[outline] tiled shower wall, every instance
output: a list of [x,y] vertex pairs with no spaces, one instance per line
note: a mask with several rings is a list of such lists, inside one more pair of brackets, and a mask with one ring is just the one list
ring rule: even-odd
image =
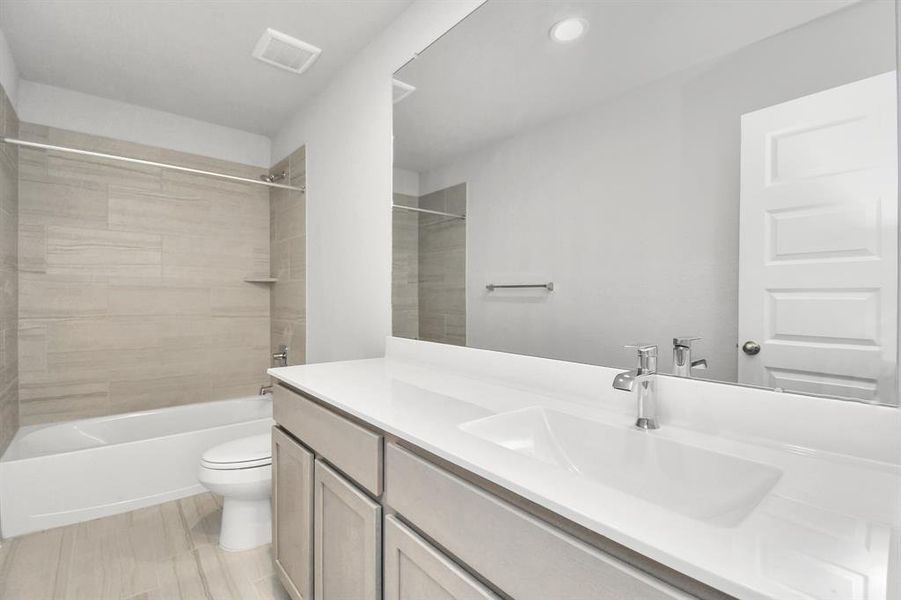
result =
[[[466,345],[466,296],[465,292],[466,256],[466,221],[441,216],[394,209],[393,214],[392,325],[393,336],[459,345]],[[394,203],[455,214],[466,214],[466,184],[460,184],[418,197],[394,193]]]
[[[19,160],[19,404],[22,424],[71,419],[257,394],[269,363],[269,288],[264,285],[245,283],[243,278],[269,274],[269,192],[268,188],[155,168],[45,151],[21,149]],[[257,178],[260,169],[182,153],[22,123],[22,138]]]
[[[393,335],[410,339],[419,339],[419,213],[398,209],[394,209],[392,217],[392,323]],[[394,193],[394,203],[403,206],[418,206],[418,197],[398,193]]]
[[[273,284],[270,303],[271,321],[271,344],[274,353],[282,343],[288,347],[288,365],[304,364],[306,347],[305,292],[306,242],[305,227],[305,193],[299,191],[273,188],[270,191],[270,227],[271,275],[279,281]],[[305,148],[303,146],[269,171],[274,174],[287,172],[287,178],[281,182],[297,187],[304,187],[306,182],[305,159]]]
[[[18,386],[18,358],[17,341],[18,315],[18,260],[17,237],[18,205],[18,153],[16,147],[8,144],[0,144],[0,455],[5,450],[19,425]],[[18,120],[15,111],[4,91],[0,86],[0,136],[18,137]]]
[[[420,339],[429,341],[460,345],[466,345],[466,221],[434,215],[420,214],[419,239],[419,327]],[[462,183],[424,195],[419,198],[419,208],[457,214],[466,214],[466,184]]]

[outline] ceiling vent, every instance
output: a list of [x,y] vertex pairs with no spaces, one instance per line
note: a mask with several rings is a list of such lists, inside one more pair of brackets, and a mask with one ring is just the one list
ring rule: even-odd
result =
[[396,79],[392,79],[393,89],[393,103],[397,103],[411,94],[416,90],[416,87]]
[[253,50],[252,56],[266,63],[298,74],[302,73],[312,65],[321,53],[321,49],[310,44],[273,29],[267,28]]

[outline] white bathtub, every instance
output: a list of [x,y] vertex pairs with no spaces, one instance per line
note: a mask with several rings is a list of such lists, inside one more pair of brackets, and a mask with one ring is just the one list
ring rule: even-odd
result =
[[199,493],[204,489],[197,480],[200,457],[207,448],[235,438],[267,432],[273,424],[271,397],[263,396],[197,404],[20,428],[0,460],[0,533],[5,538],[127,511]]

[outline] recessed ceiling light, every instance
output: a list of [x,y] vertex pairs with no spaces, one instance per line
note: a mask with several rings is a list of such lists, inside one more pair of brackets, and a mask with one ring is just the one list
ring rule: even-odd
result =
[[584,19],[577,17],[570,17],[562,20],[554,24],[551,28],[549,34],[552,40],[559,43],[570,43],[576,41],[584,35],[588,28],[588,22]]

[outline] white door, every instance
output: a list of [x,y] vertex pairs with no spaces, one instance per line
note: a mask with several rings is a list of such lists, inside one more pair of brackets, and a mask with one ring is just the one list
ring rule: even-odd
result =
[[[739,382],[885,403],[898,403],[895,375],[897,351],[898,221],[898,181],[895,73],[891,72],[742,115],[739,292]],[[759,344],[759,354],[748,354],[754,350],[753,343]]]

